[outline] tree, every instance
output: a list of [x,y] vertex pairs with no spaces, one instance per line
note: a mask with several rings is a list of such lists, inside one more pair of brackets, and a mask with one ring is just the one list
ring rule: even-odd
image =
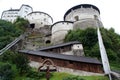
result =
[[[88,57],[89,56],[91,55],[91,51],[92,47],[96,44],[98,40],[97,39],[97,33],[96,29],[92,28],[88,28],[85,30],[81,30],[79,29],[75,31],[73,30],[74,31],[69,31],[65,38],[65,42],[72,41],[76,41],[76,40],[82,43],[84,48],[85,53]],[[94,57],[96,57],[95,55]]]
[[20,74],[27,73],[30,69],[29,65],[29,61],[27,57],[27,56],[24,55],[20,53],[9,51],[7,51],[7,52],[0,56],[0,62],[5,62],[6,64],[6,62],[16,65],[16,67],[18,71]]
[[0,62],[2,62],[6,63],[7,62],[12,64],[14,60],[15,55],[16,57],[15,53],[9,50],[7,51],[3,54],[0,56]]
[[27,27],[28,28],[30,26],[29,23],[29,21],[23,18],[18,17],[14,23],[12,24],[14,24],[16,28],[21,29],[23,31],[25,31]]
[[66,34],[65,42],[70,41],[74,41],[78,40],[78,41],[82,42],[83,45],[89,47],[89,48],[95,44],[96,44],[97,40],[97,34],[96,29],[90,28],[85,29],[87,30],[81,30],[79,29],[75,31],[73,30],[74,31],[69,31],[67,36]]
[[16,67],[17,68],[19,73],[22,74],[27,73],[30,69],[29,65],[29,61],[27,57],[27,56],[24,55],[19,53],[15,53],[15,55],[14,59],[11,59],[14,61],[12,61],[14,65],[15,63]]
[[[0,49],[1,49],[14,40],[16,37],[20,36],[20,33],[21,35],[24,31],[22,29],[15,27],[15,25],[10,22],[2,20],[0,20]],[[24,22],[23,20],[22,22]]]
[[[69,31],[65,38],[65,42],[72,41],[76,41],[76,40],[81,42],[83,44],[84,50],[86,56],[95,57],[99,58],[100,60],[100,53],[98,43],[97,34],[97,30],[92,28],[87,28],[89,29],[81,30],[79,29],[75,31],[73,30]],[[104,28],[100,28],[103,40],[103,42],[105,46],[108,56],[108,57],[110,61],[115,61],[119,62],[120,60],[120,35],[119,35],[115,33],[113,28],[111,28],[108,30]]]
[[13,80],[14,76],[15,78],[15,73],[13,69],[12,68],[11,64],[7,63],[3,63],[2,65],[1,63],[0,70],[0,80]]

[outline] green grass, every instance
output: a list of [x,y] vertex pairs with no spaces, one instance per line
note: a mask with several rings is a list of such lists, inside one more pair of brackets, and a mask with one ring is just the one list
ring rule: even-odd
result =
[[53,75],[50,80],[62,80],[64,77],[71,76],[70,74],[66,73],[62,73],[54,72]]
[[80,76],[80,78],[82,78],[86,80],[109,80],[108,77],[104,76]]
[[[18,76],[13,80],[41,80],[41,78],[39,79],[31,78],[23,76]],[[45,80],[46,80],[46,79],[45,78]]]
[[[52,78],[51,76],[50,80],[63,80],[63,78],[70,76],[76,76],[71,74],[66,73],[62,73],[54,72],[56,73],[52,73]],[[108,77],[104,76],[79,76],[79,77],[84,79],[87,80],[109,80]],[[46,80],[45,77],[44,79],[40,79],[42,80]]]
[[[50,80],[63,80],[63,78],[71,76],[76,76],[71,74],[58,72],[53,72],[51,76]],[[39,78],[41,79],[35,79],[36,76],[33,78],[26,77],[26,75],[20,76],[17,72],[16,67],[14,64],[12,67],[14,70],[16,74],[16,78],[15,76],[14,80],[46,80],[46,78],[41,78],[43,79]],[[104,76],[78,76],[81,78],[85,80],[109,80],[108,77]],[[3,62],[0,62],[0,64],[3,64]],[[35,69],[32,70],[37,71]]]
[[[73,76],[75,75],[71,75],[66,73],[53,73],[53,76],[49,79],[52,80],[64,80],[62,79],[69,76]],[[109,80],[108,77],[104,76],[79,76],[79,77],[84,79],[85,80]],[[26,76],[20,77],[21,76],[17,77],[13,80],[37,80],[33,78],[24,77]],[[46,80],[46,78],[41,79],[41,78],[38,80]]]
[[[58,72],[53,72],[51,75],[51,76],[50,80],[63,80],[63,78],[70,76],[76,76],[71,74]],[[84,79],[85,80],[109,80],[108,77],[104,76],[79,76],[79,77]],[[16,78],[15,76],[14,80],[46,80],[46,78],[43,78],[41,79],[42,78],[38,79],[26,77],[26,75],[21,76],[17,74],[19,73],[16,72]],[[16,66],[14,65],[13,64],[12,68],[16,69]],[[0,62],[1,65],[3,63],[1,62]],[[34,68],[33,70],[35,70]],[[36,77],[36,76],[35,75],[35,77]]]

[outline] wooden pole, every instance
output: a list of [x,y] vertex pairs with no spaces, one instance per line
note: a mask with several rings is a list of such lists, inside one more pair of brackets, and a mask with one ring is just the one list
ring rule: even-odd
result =
[[47,66],[46,75],[46,80],[50,80],[50,71],[49,66]]

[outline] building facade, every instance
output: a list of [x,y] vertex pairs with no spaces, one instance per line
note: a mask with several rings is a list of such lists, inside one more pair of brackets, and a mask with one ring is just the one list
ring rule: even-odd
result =
[[81,43],[77,41],[73,41],[65,43],[64,43],[51,46],[50,46],[43,48],[37,49],[40,51],[50,52],[55,53],[67,55],[81,56],[85,56],[84,55],[83,47]]
[[32,7],[28,5],[25,5],[23,4],[20,9],[12,9],[4,11],[3,12],[1,16],[1,19],[4,20],[12,22],[14,22],[18,16],[19,17],[26,18],[27,15],[33,11]]
[[[25,54],[27,57],[28,55],[29,60],[31,61],[30,65],[39,69],[39,68],[45,60],[49,60],[48,59],[52,61],[52,63],[54,63],[53,67],[54,66],[56,66],[58,72],[66,72],[78,75],[86,76],[95,75],[103,75],[103,71],[101,62],[100,62],[96,59],[88,57],[78,56],[67,55],[55,53],[51,53],[39,51],[25,50],[21,50],[18,52]],[[53,66],[51,65],[47,64],[50,66]]]

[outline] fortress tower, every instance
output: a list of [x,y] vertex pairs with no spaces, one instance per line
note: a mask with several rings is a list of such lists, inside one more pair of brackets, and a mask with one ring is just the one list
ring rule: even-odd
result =
[[87,28],[90,27],[96,28],[96,22],[95,18],[97,18],[100,22],[100,26],[102,27],[103,26],[100,19],[100,11],[96,6],[89,4],[80,4],[82,5],[78,5],[71,8],[65,13],[64,17],[64,21],[73,21],[74,22],[73,29],[78,29],[76,28],[85,29]]
[[30,24],[34,24],[35,25],[34,28],[39,29],[40,27],[44,27],[46,25],[52,25],[53,21],[53,19],[49,14],[42,12],[38,11],[34,11],[34,12],[29,13],[26,18],[29,20]]
[[51,43],[54,44],[63,43],[65,37],[69,30],[73,30],[73,22],[69,21],[61,21],[54,23],[51,27],[51,32],[52,36],[51,37]]
[[97,27],[96,20],[97,18],[99,21],[99,26],[101,27],[103,26],[100,18],[100,11],[96,6],[89,4],[82,4],[75,6],[71,8],[65,13],[64,17],[64,21],[60,21],[55,23],[51,26],[52,35],[51,40],[52,44],[55,44],[62,43],[65,38],[65,37],[69,30],[75,30],[79,28],[81,29],[85,29],[90,27],[95,28]]
[[64,20],[62,21],[55,22],[53,25],[53,18],[48,14],[44,12],[38,11],[33,11],[32,7],[28,6],[30,5],[25,5],[23,4],[20,9],[12,9],[4,11],[3,12],[1,18],[1,19],[6,20],[12,22],[14,22],[18,16],[26,19],[30,22],[30,26],[35,29],[32,29],[39,32],[40,35],[40,33],[44,33],[45,37],[44,41],[47,43],[48,42],[54,44],[63,43],[64,40],[66,35],[67,34],[69,30],[75,30],[79,28],[80,29],[85,29],[90,27],[95,28],[97,27],[96,19],[98,19],[99,23],[100,28],[101,27],[103,26],[100,18],[100,11],[96,6],[89,4],[82,4],[71,7],[73,8],[68,9],[64,15]]

